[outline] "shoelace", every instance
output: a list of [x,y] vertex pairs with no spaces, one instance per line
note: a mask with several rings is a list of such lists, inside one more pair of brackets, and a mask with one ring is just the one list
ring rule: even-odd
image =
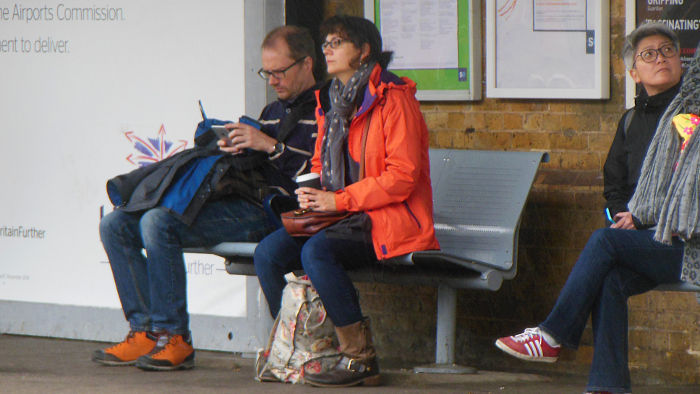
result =
[[[155,354],[159,354],[167,350],[169,345],[176,346],[177,346],[177,338],[175,335],[169,336],[171,335],[161,335],[158,339],[156,346],[157,347],[155,348],[160,350]],[[166,339],[167,337],[167,341],[166,343]]]
[[174,338],[174,336],[164,335],[160,335],[157,340],[156,347],[163,348],[169,344],[171,343]]
[[135,338],[135,333],[133,332],[129,332],[129,333],[125,339],[125,340],[113,346],[106,349],[107,350],[116,350],[124,346],[126,346],[130,344]]
[[539,328],[526,328],[524,332],[515,336],[513,336],[514,340],[518,342],[522,342],[533,341],[541,343],[542,339]]

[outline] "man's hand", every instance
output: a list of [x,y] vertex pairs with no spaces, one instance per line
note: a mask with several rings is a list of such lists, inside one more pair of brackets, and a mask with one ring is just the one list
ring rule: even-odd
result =
[[223,126],[230,130],[229,135],[230,142],[224,139],[219,140],[217,143],[221,150],[229,153],[236,154],[240,153],[247,148],[268,153],[272,153],[277,140],[269,136],[263,132],[249,125],[242,123],[230,123]]
[[309,208],[316,211],[336,212],[335,193],[307,187],[301,187],[295,190],[300,208],[305,209]]
[[632,230],[636,229],[632,218],[632,214],[629,212],[619,212],[614,216],[615,222],[609,228],[623,229],[627,229]]

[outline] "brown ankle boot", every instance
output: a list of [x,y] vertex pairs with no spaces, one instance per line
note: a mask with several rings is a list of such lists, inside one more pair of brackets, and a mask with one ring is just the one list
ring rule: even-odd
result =
[[340,345],[341,358],[332,370],[324,373],[306,375],[304,378],[306,382],[314,386],[325,387],[345,387],[363,384],[369,386],[380,385],[380,378],[375,349],[374,350],[368,319],[342,327],[336,327],[336,331]]

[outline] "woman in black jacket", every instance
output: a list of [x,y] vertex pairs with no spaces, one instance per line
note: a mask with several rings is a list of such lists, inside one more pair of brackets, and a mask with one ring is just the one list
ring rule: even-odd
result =
[[632,229],[641,227],[634,220],[629,212],[627,205],[636,188],[643,160],[660,118],[673,98],[678,94],[682,72],[680,58],[678,54],[679,42],[675,33],[663,24],[644,24],[629,35],[623,48],[623,58],[633,80],[638,84],[640,92],[636,98],[634,108],[627,111],[619,121],[617,131],[604,165],[604,196],[606,200],[605,206],[612,228]]
[[[664,243],[658,242],[653,231],[637,229],[627,206],[631,198],[640,199],[634,193],[646,152],[659,120],[679,86],[681,67],[676,36],[664,24],[642,25],[628,37],[623,50],[623,56],[633,79],[645,89],[640,97],[626,134],[624,115],[605,166],[606,184],[606,196],[610,209],[619,209],[613,216],[615,223],[609,228],[600,229],[593,233],[580,255],[547,318],[536,327],[526,328],[522,333],[498,339],[495,344],[498,348],[515,357],[529,361],[556,362],[562,347],[577,348],[589,317],[591,317],[594,341],[594,353],[586,391],[590,393],[626,393],[632,391],[628,359],[628,340],[627,301],[630,296],[646,292],[663,283],[676,283],[680,281],[684,252],[683,242],[676,236]],[[642,180],[641,195],[649,177],[650,171],[645,171]],[[670,132],[668,116],[664,116],[663,130]],[[685,83],[696,87],[695,78],[686,77]],[[635,214],[640,212],[638,203],[633,206]],[[659,160],[667,166],[670,160]],[[700,62],[697,56],[693,62]]]

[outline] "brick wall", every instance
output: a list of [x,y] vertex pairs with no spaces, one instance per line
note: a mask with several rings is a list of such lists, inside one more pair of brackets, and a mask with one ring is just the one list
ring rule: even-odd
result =
[[[460,290],[458,298],[457,362],[481,368],[587,373],[592,357],[592,335],[587,328],[579,351],[564,351],[560,362],[553,365],[524,363],[502,354],[491,345],[497,337],[514,333],[543,320],[551,308],[579,253],[592,231],[604,225],[601,170],[619,118],[624,109],[624,65],[619,58],[624,34],[624,0],[611,0],[610,24],[611,56],[611,100],[520,100],[486,99],[476,102],[424,102],[421,107],[429,129],[431,147],[488,150],[545,150],[550,152],[551,162],[542,165],[525,209],[520,236],[517,278],[505,283],[498,292]],[[693,294],[653,292],[630,299],[630,364],[635,382],[700,383],[700,306]],[[434,361],[436,289],[428,287],[409,287],[358,283],[363,309],[372,319],[379,356],[386,360],[412,364]],[[330,15],[337,12],[361,15],[361,1],[328,1],[325,11]]]

